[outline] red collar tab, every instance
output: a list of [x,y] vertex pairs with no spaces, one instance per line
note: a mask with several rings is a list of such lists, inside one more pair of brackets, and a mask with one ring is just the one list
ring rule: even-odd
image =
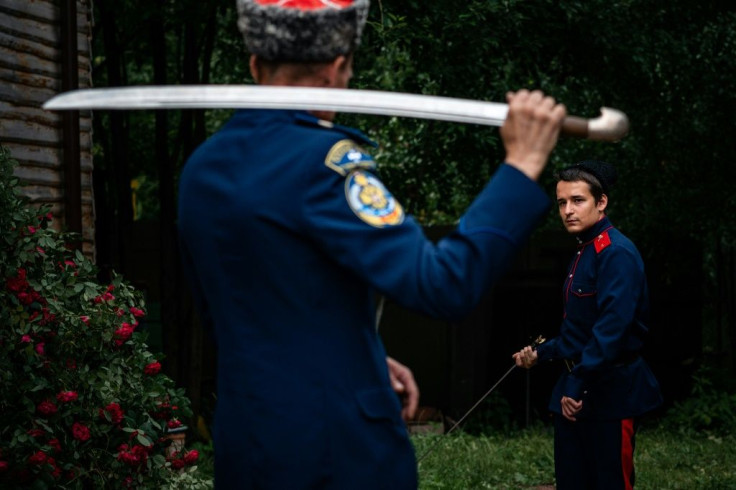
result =
[[594,239],[594,246],[597,254],[599,253],[611,244],[611,241],[607,230],[603,232]]

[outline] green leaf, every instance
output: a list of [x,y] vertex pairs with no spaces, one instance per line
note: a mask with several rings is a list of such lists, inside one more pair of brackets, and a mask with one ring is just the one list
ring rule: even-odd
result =
[[145,435],[141,433],[139,433],[136,437],[139,443],[145,446],[149,446],[153,444],[153,441]]

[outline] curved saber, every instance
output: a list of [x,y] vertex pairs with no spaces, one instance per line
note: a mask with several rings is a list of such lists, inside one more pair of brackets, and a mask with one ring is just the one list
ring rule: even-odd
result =
[[[116,110],[145,109],[233,109],[246,108],[315,110],[417,118],[495,126],[502,126],[508,111],[508,104],[446,97],[381,91],[327,88],[244,85],[178,85],[174,86],[149,86],[83,89],[63,93],[53,97],[43,105],[43,109],[54,110],[106,109]],[[570,116],[563,121],[562,134],[602,141],[618,141],[628,132],[629,124],[625,114],[615,109],[603,107],[599,117],[592,119]]]

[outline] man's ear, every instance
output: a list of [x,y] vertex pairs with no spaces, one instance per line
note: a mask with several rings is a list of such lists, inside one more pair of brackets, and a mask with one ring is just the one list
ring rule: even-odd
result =
[[249,67],[250,73],[253,79],[257,83],[259,83],[260,77],[259,68],[256,55],[251,55],[249,59]]
[[345,69],[348,61],[346,57],[342,55],[340,55],[327,65],[324,71],[324,78],[325,86],[330,87],[336,87],[340,72]]
[[602,194],[600,199],[599,200],[596,205],[597,209],[601,212],[604,212],[607,207],[608,201],[608,197],[606,194]]

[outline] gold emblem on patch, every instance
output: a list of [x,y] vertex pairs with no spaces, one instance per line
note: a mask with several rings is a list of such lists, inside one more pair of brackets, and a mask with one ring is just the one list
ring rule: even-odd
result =
[[363,168],[371,170],[375,169],[376,165],[374,160],[371,156],[364,152],[362,148],[350,139],[345,139],[337,142],[329,151],[325,159],[325,165],[337,172],[342,176],[346,176],[351,171],[357,168]]
[[403,208],[377,177],[365,171],[355,170],[348,175],[345,184],[346,197],[350,207],[361,220],[375,227],[379,228],[401,224],[405,218]]

